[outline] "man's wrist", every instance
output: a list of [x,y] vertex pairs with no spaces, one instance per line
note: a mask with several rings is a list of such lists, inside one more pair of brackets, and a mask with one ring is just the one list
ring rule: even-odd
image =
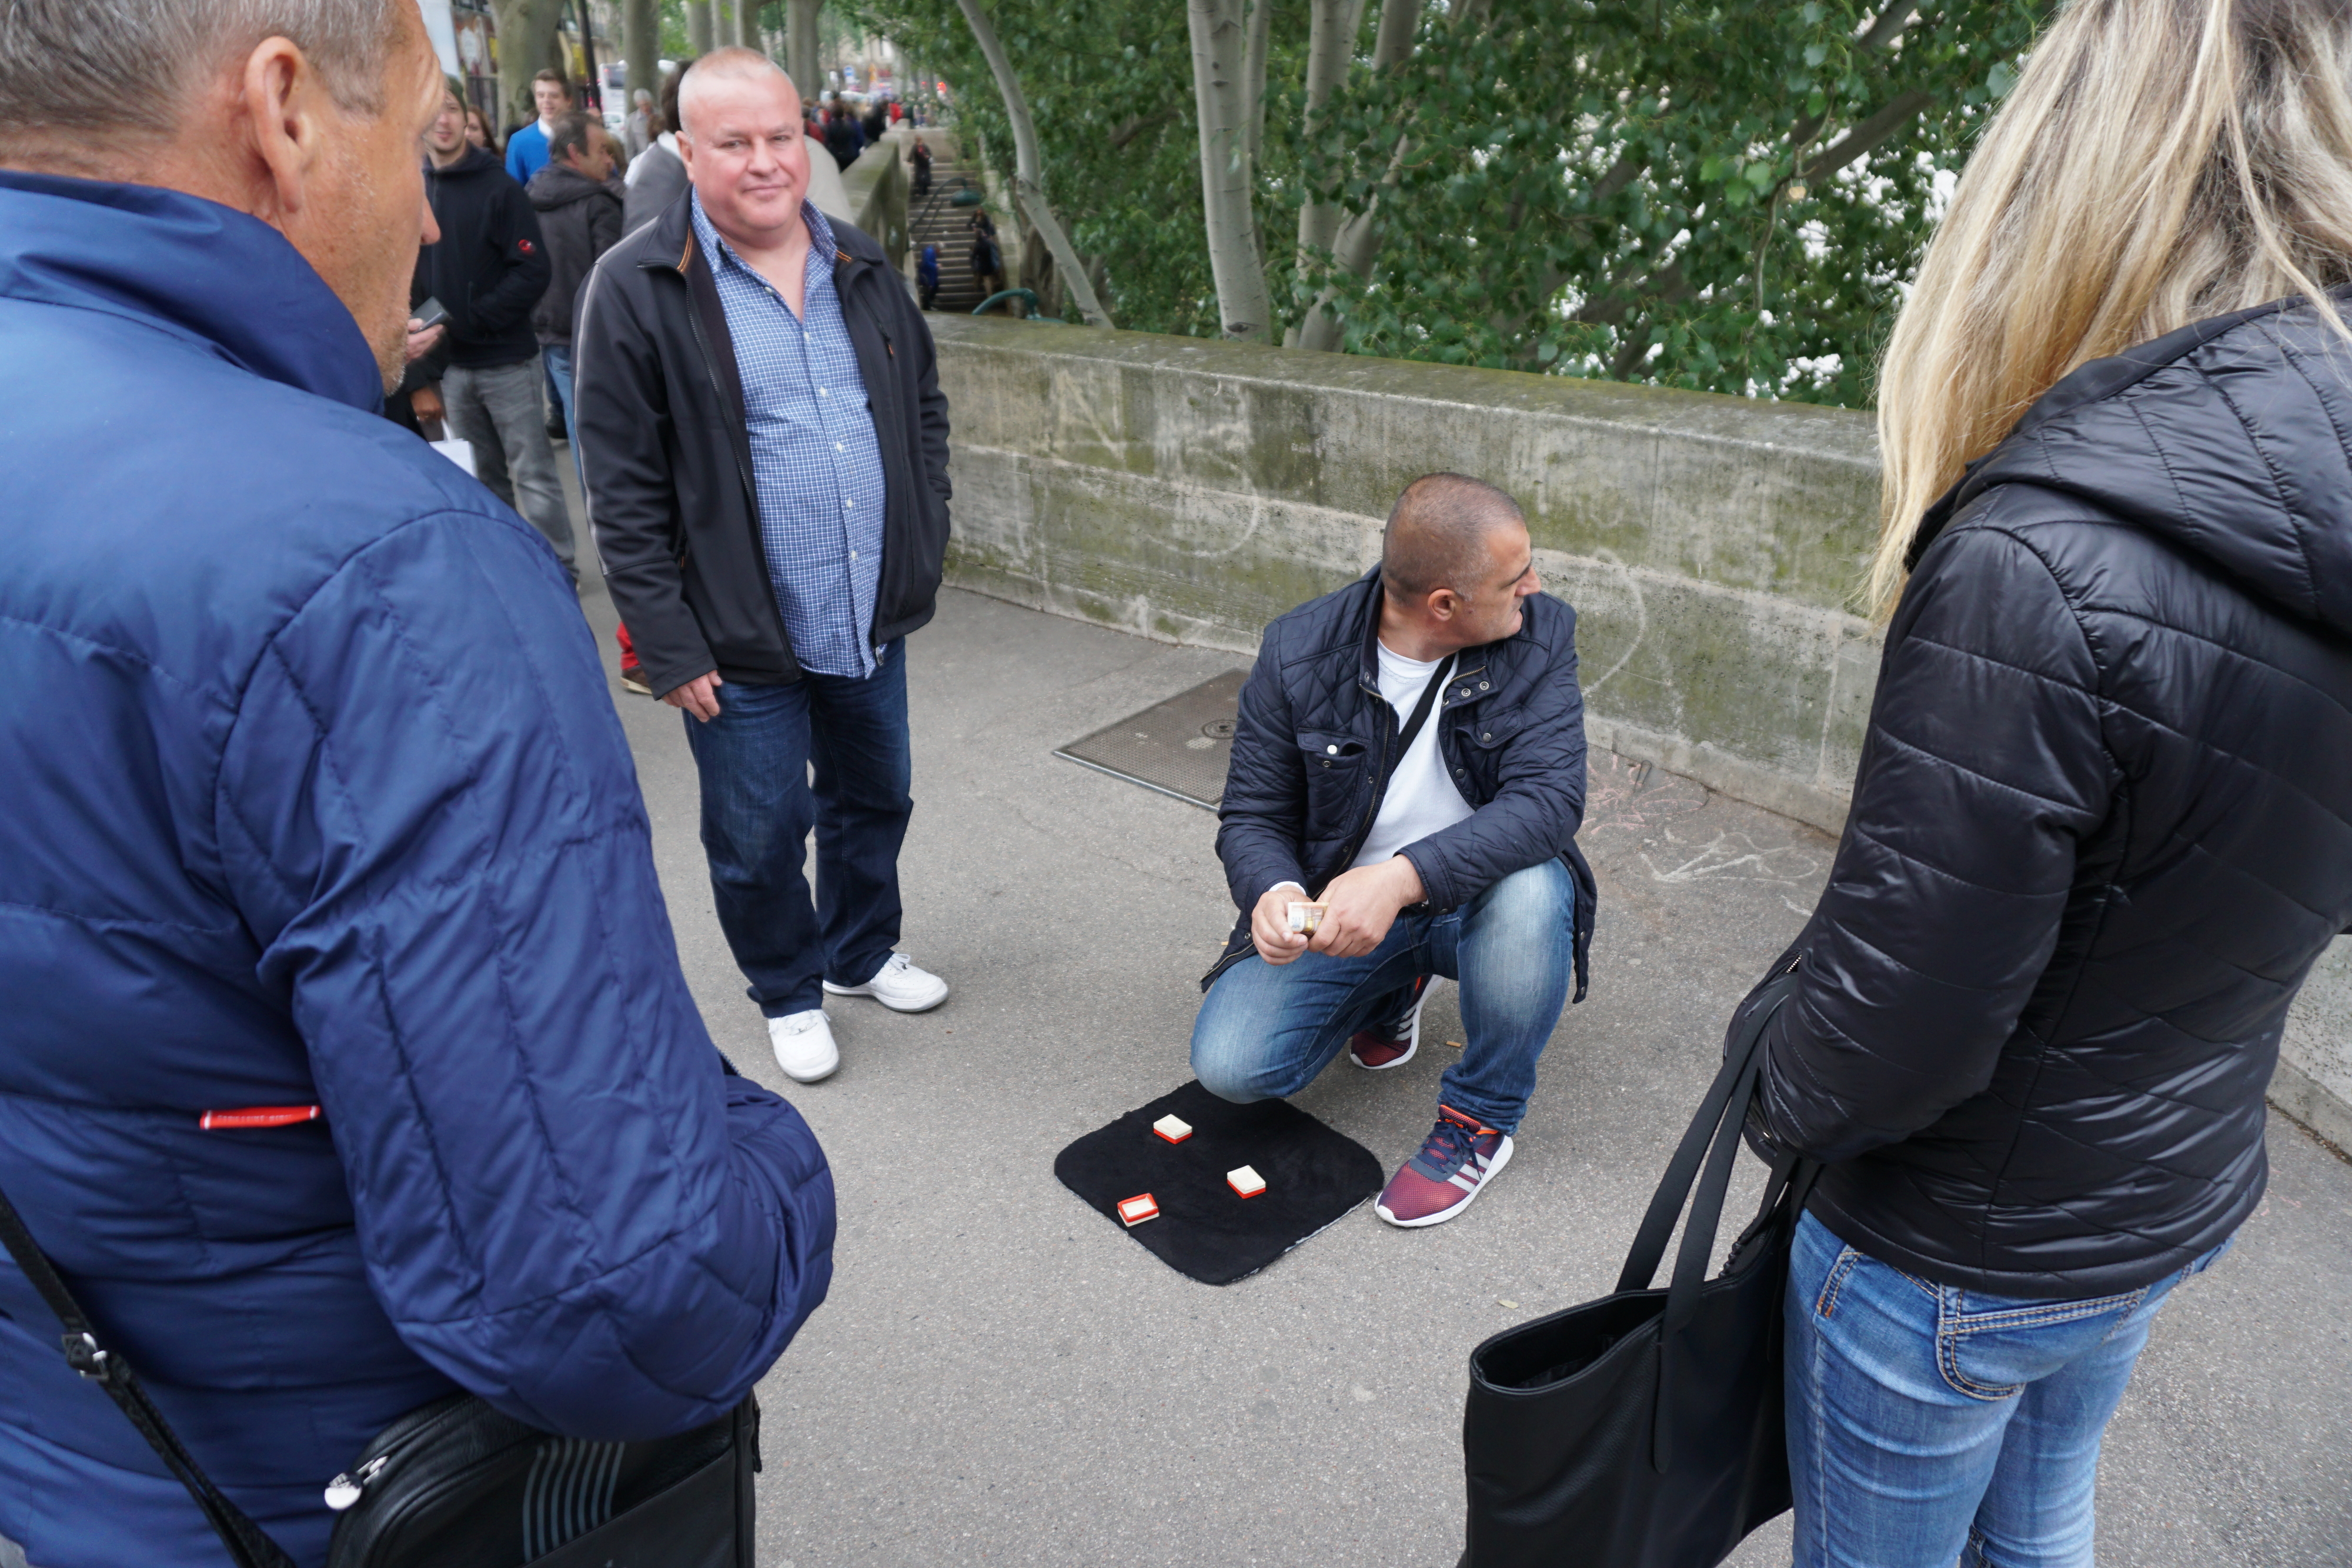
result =
[[1398,905],[1399,910],[1425,901],[1426,891],[1417,868],[1411,860],[1399,852],[1386,864],[1395,882],[1398,892]]

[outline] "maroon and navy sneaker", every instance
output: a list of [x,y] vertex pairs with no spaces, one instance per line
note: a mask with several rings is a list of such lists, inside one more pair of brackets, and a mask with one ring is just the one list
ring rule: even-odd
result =
[[1390,1021],[1375,1024],[1352,1035],[1348,1050],[1349,1057],[1358,1067],[1377,1071],[1404,1065],[1416,1053],[1423,1010],[1434,987],[1434,977],[1425,975],[1418,977],[1405,993],[1410,999],[1405,1010]]
[[1380,1197],[1375,1207],[1381,1220],[1404,1228],[1442,1223],[1462,1213],[1509,1162],[1514,1145],[1512,1137],[1441,1104],[1439,1120],[1418,1153],[1402,1166]]

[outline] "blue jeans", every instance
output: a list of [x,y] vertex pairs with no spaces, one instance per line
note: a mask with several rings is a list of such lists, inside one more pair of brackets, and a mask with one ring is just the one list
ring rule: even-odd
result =
[[1517,1129],[1534,1087],[1537,1063],[1566,1003],[1572,977],[1573,879],[1558,859],[1549,859],[1498,881],[1465,905],[1441,913],[1401,915],[1379,946],[1365,956],[1340,959],[1310,951],[1286,966],[1269,965],[1253,952],[1216,979],[1197,1017],[1191,1048],[1194,1074],[1211,1092],[1236,1103],[1289,1095],[1304,1088],[1337,1056],[1353,1033],[1394,1010],[1400,992],[1419,976],[1436,973],[1458,981],[1466,1049],[1441,1080],[1441,1103],[1506,1133]]
[[[899,938],[902,912],[896,862],[911,813],[911,755],[902,639],[884,647],[876,673],[865,679],[807,673],[791,685],[724,684],[717,691],[720,713],[708,723],[682,715],[700,779],[702,831],[719,920],[762,1014],[772,1019],[820,1007],[823,979],[854,987],[873,978]],[[814,904],[803,870],[806,840],[813,825],[816,834],[816,888]]]
[[572,348],[570,344],[541,344],[541,357],[549,383],[553,390],[556,404],[564,421],[567,443],[574,458],[575,470],[584,489],[584,467],[580,462],[576,432],[576,415],[574,400]]
[[1787,1435],[1795,1505],[1794,1560],[1799,1568],[2088,1568],[2093,1562],[2094,1495],[2101,1441],[2161,1303],[2174,1286],[2210,1265],[2228,1243],[2149,1286],[2097,1299],[2053,1301],[2006,1298],[1927,1282],[1853,1249],[1809,1213],[1794,1236],[1786,1311]]

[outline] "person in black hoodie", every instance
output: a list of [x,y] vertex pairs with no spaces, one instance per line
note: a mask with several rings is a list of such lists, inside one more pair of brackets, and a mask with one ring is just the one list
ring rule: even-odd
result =
[[2081,0],[2058,14],[1979,144],[1888,346],[1879,393],[1887,519],[1874,584],[1893,613],[1848,821],[1827,887],[1799,943],[1773,967],[1795,987],[1769,1020],[1751,1135],[1767,1152],[1824,1163],[1796,1237],[1786,1298],[1787,1422],[1799,1566],[2088,1568],[2099,1441],[2166,1294],[2212,1263],[2263,1195],[2265,1103],[2289,1005],[2321,951],[2352,922],[2352,95],[2344,74],[2301,64],[2352,57],[2352,12],[2319,0]]
[[534,175],[526,190],[540,222],[551,277],[530,317],[550,380],[556,388],[569,440],[577,460],[576,423],[572,407],[572,344],[575,299],[580,287],[598,258],[623,235],[623,200],[612,183],[614,158],[608,131],[584,113],[575,112],[560,119],[550,139],[550,162]]
[[530,317],[551,277],[539,222],[524,192],[492,154],[470,145],[465,135],[465,117],[455,93],[445,93],[442,110],[425,134],[427,198],[442,237],[418,253],[415,294],[438,300],[448,311],[452,362],[441,383],[449,432],[472,445],[480,481],[546,536],[568,573],[577,580],[572,529],[544,423],[539,384],[544,373]]

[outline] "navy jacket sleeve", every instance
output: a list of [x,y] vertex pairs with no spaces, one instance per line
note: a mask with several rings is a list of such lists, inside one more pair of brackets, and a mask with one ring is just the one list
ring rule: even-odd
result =
[[828,1290],[835,1225],[832,1178],[811,1131],[789,1103],[725,1070],[679,971],[631,760],[585,626],[548,548],[516,519],[452,510],[402,525],[353,556],[283,625],[247,684],[226,745],[215,810],[236,898],[264,947],[261,978],[289,993],[349,1186],[371,1285],[403,1339],[432,1364],[509,1414],[566,1435],[612,1440],[676,1432],[725,1413],[765,1372]]
[[1291,706],[1281,674],[1280,622],[1269,627],[1255,664],[1240,694],[1236,727],[1230,754],[1228,778],[1221,801],[1217,851],[1226,873],[1231,894],[1241,911],[1251,911],[1268,888],[1286,880],[1306,883],[1298,841],[1306,811],[1307,780]]
[[1566,852],[1580,825],[1587,779],[1587,746],[1574,646],[1574,612],[1563,604],[1544,617],[1547,658],[1519,706],[1482,723],[1514,727],[1493,742],[1498,750],[1496,794],[1467,818],[1399,851],[1416,869],[1430,904],[1444,909],[1466,904],[1502,878]]
[[2018,538],[1983,527],[1957,529],[1929,549],[1891,627],[1849,821],[1829,882],[1801,942],[1802,982],[1769,1026],[1757,1120],[1769,1143],[1830,1162],[1908,1138],[1989,1085],[2001,1051],[2050,960],[2076,867],[2077,840],[2105,819],[2118,776],[2104,742],[2093,651],[2046,565]]
[[510,183],[498,189],[487,227],[487,241],[496,247],[502,269],[497,280],[473,298],[469,318],[474,333],[485,337],[494,336],[528,319],[551,283],[552,273],[537,215],[522,186]]

